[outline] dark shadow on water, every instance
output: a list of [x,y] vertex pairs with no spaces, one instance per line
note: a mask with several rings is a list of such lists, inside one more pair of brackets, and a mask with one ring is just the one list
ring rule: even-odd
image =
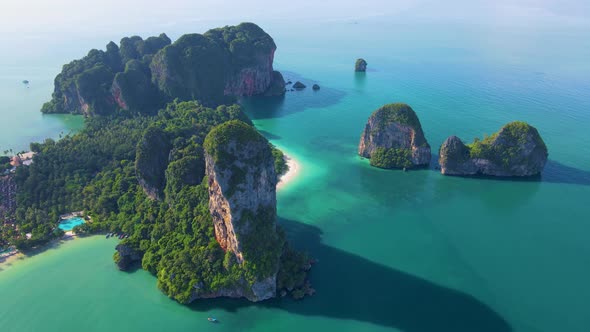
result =
[[544,182],[569,184],[590,185],[590,171],[584,170],[569,166],[563,164],[553,160],[548,160],[544,170],[540,178]]
[[[142,270],[142,268],[141,261],[140,261],[132,263],[129,267],[128,267],[124,270],[120,270],[119,268],[119,271],[125,273],[132,274],[138,271],[138,270]],[[116,268],[116,263],[115,266]]]
[[[541,174],[528,177],[500,177],[480,175],[468,176],[461,176],[459,177],[474,178],[485,180],[517,182],[537,182],[560,183],[567,184],[590,185],[590,171],[588,171],[565,165],[554,160],[548,160]],[[438,157],[433,155],[433,162],[431,167],[437,171],[440,171],[440,167],[437,161]]]
[[282,137],[278,135],[272,133],[264,130],[260,130],[259,128],[258,132],[262,134],[263,136],[269,140],[280,140]]
[[[326,86],[322,86],[321,82],[301,77],[300,75],[290,72],[282,72],[286,81],[290,80],[294,83],[299,80],[308,87],[304,89],[291,91],[293,88],[288,84],[286,94],[283,96],[265,97],[261,96],[245,97],[239,101],[247,115],[253,120],[283,117],[292,114],[302,112],[307,110],[323,108],[338,104],[344,97],[347,93]],[[320,84],[321,89],[317,91],[312,90],[312,85],[316,83]]]
[[354,72],[354,79],[355,87],[359,90],[363,91],[366,85],[367,76],[366,72]]
[[[359,163],[365,163],[365,165],[360,165],[354,169],[355,173],[350,174],[346,177],[349,179],[348,183],[353,183],[357,178],[359,181],[357,187],[351,190],[371,197],[371,203],[381,204],[378,206],[372,206],[373,209],[385,209],[392,210],[404,205],[410,205],[419,210],[423,208],[424,204],[421,193],[423,193],[428,180],[428,169],[424,168],[418,168],[405,171],[398,169],[382,169],[370,165],[368,160],[362,161],[359,155]],[[343,186],[334,181],[333,186]]]
[[[320,261],[314,266],[311,277],[312,283],[317,292],[315,296],[299,301],[287,299],[277,299],[260,303],[252,303],[242,300],[219,299],[198,301],[189,307],[193,310],[201,312],[217,309],[234,312],[243,307],[253,306],[285,310],[293,314],[355,320],[399,329],[406,332],[450,331],[455,332],[507,332],[513,330],[506,321],[489,307],[468,294],[438,285],[421,278],[371,261],[364,258],[321,243],[321,229],[291,220],[282,219],[278,221],[285,229],[295,247],[304,248]],[[253,326],[257,323],[253,320],[248,323]]]

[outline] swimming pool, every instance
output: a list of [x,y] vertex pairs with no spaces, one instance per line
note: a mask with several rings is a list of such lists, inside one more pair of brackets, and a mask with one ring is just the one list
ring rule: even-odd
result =
[[69,231],[73,229],[74,227],[85,223],[84,219],[83,219],[79,217],[76,217],[72,218],[61,221],[58,227],[64,231]]

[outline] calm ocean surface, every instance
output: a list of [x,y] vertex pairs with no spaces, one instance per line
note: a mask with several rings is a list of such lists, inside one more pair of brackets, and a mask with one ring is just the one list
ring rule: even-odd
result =
[[[535,28],[480,25],[395,24],[386,19],[312,23],[262,22],[261,26],[273,36],[278,46],[274,64],[287,79],[320,84],[320,91],[288,92],[284,99],[250,99],[243,102],[246,111],[266,137],[301,163],[300,175],[278,194],[279,222],[286,228],[293,243],[320,260],[310,276],[318,294],[304,301],[278,300],[260,304],[231,300],[202,301],[188,307],[170,301],[156,289],[156,279],[144,271],[125,273],[117,271],[111,259],[116,241],[99,237],[70,241],[36,256],[0,267],[0,331],[338,331],[471,332],[488,331],[551,332],[558,331],[585,332],[590,324],[590,240],[590,63],[589,29],[570,27]],[[355,156],[359,137],[369,114],[384,103],[406,101],[417,113],[434,154],[447,136],[456,135],[466,141],[497,131],[505,122],[525,120],[539,130],[549,149],[549,162],[540,181],[509,181],[444,177],[435,168],[408,172],[379,170]],[[43,116],[37,111],[50,96],[53,78],[62,64],[127,33],[117,32],[103,38],[56,42],[60,51],[25,56],[29,64],[17,60],[19,49],[11,50],[13,58],[0,59],[0,149],[25,149],[29,141],[52,137],[80,128],[81,118],[72,116]],[[364,75],[352,73],[355,58],[364,56],[371,69]],[[217,24],[202,24],[168,32],[172,38],[183,32],[201,32]],[[212,314],[222,322],[214,326],[205,319]],[[22,85],[23,78],[32,81],[28,89]]]

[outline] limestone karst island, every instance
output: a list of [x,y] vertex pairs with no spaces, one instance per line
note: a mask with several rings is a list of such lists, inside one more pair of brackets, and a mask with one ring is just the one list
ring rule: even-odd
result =
[[0,332],[165,332],[169,331],[254,332],[589,332],[588,300],[590,296],[590,203],[590,3],[581,0],[505,1],[315,1],[191,0],[142,1],[27,0],[2,2],[0,17],[0,129]]
[[80,235],[101,233],[122,238],[114,255],[115,262],[121,270],[141,267],[158,277],[158,289],[181,303],[189,303],[199,298],[238,297],[259,301],[290,293],[297,299],[313,292],[306,275],[312,261],[309,257],[290,248],[284,233],[276,222],[276,186],[280,170],[285,171],[284,155],[259,134],[238,105],[232,104],[237,97],[259,95],[280,95],[285,93],[285,83],[281,74],[273,69],[273,58],[276,46],[272,38],[254,23],[208,30],[205,34],[184,35],[173,44],[165,34],[144,40],[139,37],[122,38],[119,46],[110,41],[105,51],[92,50],[83,58],[67,64],[56,78],[52,100],[42,106],[45,113],[77,113],[87,116],[85,129],[59,140],[32,144],[31,148],[37,155],[30,166],[16,169],[6,182],[9,188],[16,181],[16,190],[8,191],[9,203],[5,207],[13,218],[13,230],[3,236],[2,240],[25,252],[62,237],[64,232],[56,224],[62,214],[81,210],[87,221],[73,228],[73,233]]

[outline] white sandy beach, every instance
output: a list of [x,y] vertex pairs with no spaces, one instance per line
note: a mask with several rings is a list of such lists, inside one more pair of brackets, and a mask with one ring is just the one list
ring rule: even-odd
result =
[[[57,248],[61,244],[66,241],[73,240],[79,237],[71,231],[66,231],[62,238],[52,240],[48,244],[40,246],[30,251],[30,254],[34,254],[42,252],[51,249]],[[15,249],[7,253],[0,255],[0,267],[3,265],[11,265],[13,262],[24,259],[28,256]]]
[[279,181],[277,185],[277,190],[280,190],[286,185],[293,179],[294,179],[300,170],[300,164],[294,159],[286,155],[284,155],[285,160],[288,166],[288,171],[280,177]]

